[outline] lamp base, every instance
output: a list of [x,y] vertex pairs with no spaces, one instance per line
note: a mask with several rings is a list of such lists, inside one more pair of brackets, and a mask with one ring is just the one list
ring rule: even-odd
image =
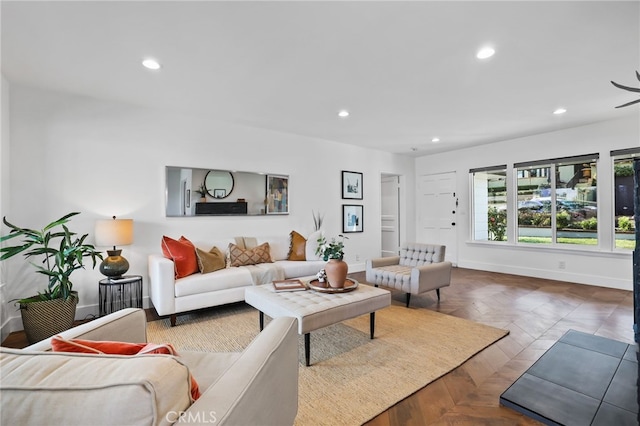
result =
[[100,265],[99,269],[102,274],[110,278],[119,278],[128,271],[129,267],[129,262],[125,258],[120,255],[122,250],[107,250],[108,257],[105,258]]

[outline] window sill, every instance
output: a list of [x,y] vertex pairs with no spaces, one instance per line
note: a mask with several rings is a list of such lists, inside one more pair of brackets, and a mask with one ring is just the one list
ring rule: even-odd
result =
[[601,257],[624,258],[631,258],[634,250],[624,250],[620,249],[608,250],[595,246],[579,246],[573,245],[569,246],[559,245],[534,244],[520,243],[516,244],[504,241],[475,241],[467,240],[466,243],[469,246],[476,246],[485,248],[508,249],[522,250],[526,251],[543,252],[569,253],[583,255],[588,255]]

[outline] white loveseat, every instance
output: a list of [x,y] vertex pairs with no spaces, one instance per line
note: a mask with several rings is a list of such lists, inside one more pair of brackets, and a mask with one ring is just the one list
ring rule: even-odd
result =
[[[149,295],[152,303],[159,315],[163,316],[170,315],[172,326],[176,321],[176,314],[229,303],[244,301],[244,291],[246,287],[268,283],[275,279],[288,279],[314,275],[324,268],[326,262],[319,260],[315,253],[318,233],[309,235],[306,250],[306,258],[314,260],[296,261],[287,260],[290,248],[290,236],[264,237],[254,237],[257,244],[269,243],[271,258],[274,262],[248,266],[230,267],[206,274],[199,273],[176,279],[173,261],[160,254],[152,254],[148,257]],[[208,251],[215,245],[223,252],[227,252],[229,244],[237,244],[237,238],[229,238],[213,241],[192,241],[197,248]]]
[[[164,355],[125,356],[78,353],[51,352],[51,339],[44,340],[22,350],[0,348],[0,362],[2,366],[0,424],[7,425],[169,425],[173,424],[206,425],[292,425],[298,409],[298,347],[297,322],[295,318],[282,317],[271,321],[242,352],[198,352],[178,351],[178,356]],[[146,317],[143,310],[128,308],[60,333],[64,339],[103,340],[137,343],[146,342]],[[201,395],[194,403],[190,397],[191,375],[198,383]]]

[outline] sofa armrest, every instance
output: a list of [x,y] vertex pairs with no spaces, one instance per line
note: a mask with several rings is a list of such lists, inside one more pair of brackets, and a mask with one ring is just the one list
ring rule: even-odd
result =
[[384,257],[371,259],[366,261],[366,268],[373,268],[386,266],[395,265],[399,264],[400,258],[399,256],[393,256],[389,257]]
[[418,294],[450,285],[452,263],[448,261],[434,263],[412,268],[411,277],[411,294]]
[[292,425],[298,411],[298,372],[299,366],[298,349],[297,318],[281,317],[272,320],[243,352],[236,362],[189,407],[184,418],[209,420],[213,414],[217,425]]
[[367,282],[372,283],[376,283],[376,279],[372,269],[375,268],[394,265],[398,265],[400,260],[400,256],[393,256],[389,257],[386,257],[370,259],[366,260],[365,269],[365,278]]
[[148,258],[149,290],[149,295],[154,307],[159,315],[169,315],[175,313],[175,271],[174,262],[159,254],[151,254]]
[[[133,343],[142,343],[146,342],[146,315],[144,310],[135,308],[127,308],[72,328],[58,334],[65,339],[104,340],[119,341]],[[41,351],[47,351],[51,350],[51,337],[27,347],[24,350]]]

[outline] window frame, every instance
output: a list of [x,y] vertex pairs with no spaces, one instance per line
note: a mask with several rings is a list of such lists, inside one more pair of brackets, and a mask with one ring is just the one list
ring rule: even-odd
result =
[[[542,168],[549,169],[548,177],[550,181],[550,222],[551,242],[548,244],[540,244],[540,247],[565,247],[570,244],[558,242],[557,211],[557,183],[558,167],[565,165],[573,165],[581,163],[596,163],[596,172],[599,170],[599,163],[600,157],[598,153],[593,153],[574,156],[514,163],[513,168],[513,187],[517,189],[511,195],[515,203],[516,207],[512,213],[515,230],[514,240],[516,244],[528,247],[536,247],[537,244],[520,241],[519,218],[517,205],[518,201],[518,181],[519,171],[526,168],[533,169]],[[572,246],[587,250],[597,249],[601,246],[602,240],[601,236],[602,228],[601,223],[597,223],[596,236],[597,241],[596,245],[578,244]],[[598,203],[596,206],[596,219],[600,214],[600,208]],[[596,184],[596,192],[598,195],[598,187]]]
[[[616,185],[615,166],[618,161],[623,161],[630,160],[632,163],[636,160],[640,159],[640,147],[636,148],[630,148],[610,151],[611,179],[611,221],[608,227],[608,231],[611,235],[611,240],[610,249],[615,252],[624,253],[631,253],[634,249],[630,249],[619,247],[617,246],[616,231],[616,194],[617,196]],[[634,210],[632,216],[633,217],[639,213]],[[632,194],[633,197],[636,194]]]
[[[507,165],[496,165],[498,166],[485,167],[470,169],[469,173],[471,204],[472,209],[470,229],[471,231],[471,240],[475,242],[486,243],[491,243],[502,244],[510,242],[509,221],[509,212],[508,208],[509,204],[509,192],[510,186],[509,171]],[[476,236],[479,230],[477,226],[475,205],[476,207],[477,195],[475,189],[475,174],[483,172],[489,173],[494,172],[504,173],[504,177],[506,197],[506,227],[504,236],[505,240],[491,240],[488,233],[486,239],[477,239]],[[486,215],[488,221],[489,208],[487,203],[487,211]]]

